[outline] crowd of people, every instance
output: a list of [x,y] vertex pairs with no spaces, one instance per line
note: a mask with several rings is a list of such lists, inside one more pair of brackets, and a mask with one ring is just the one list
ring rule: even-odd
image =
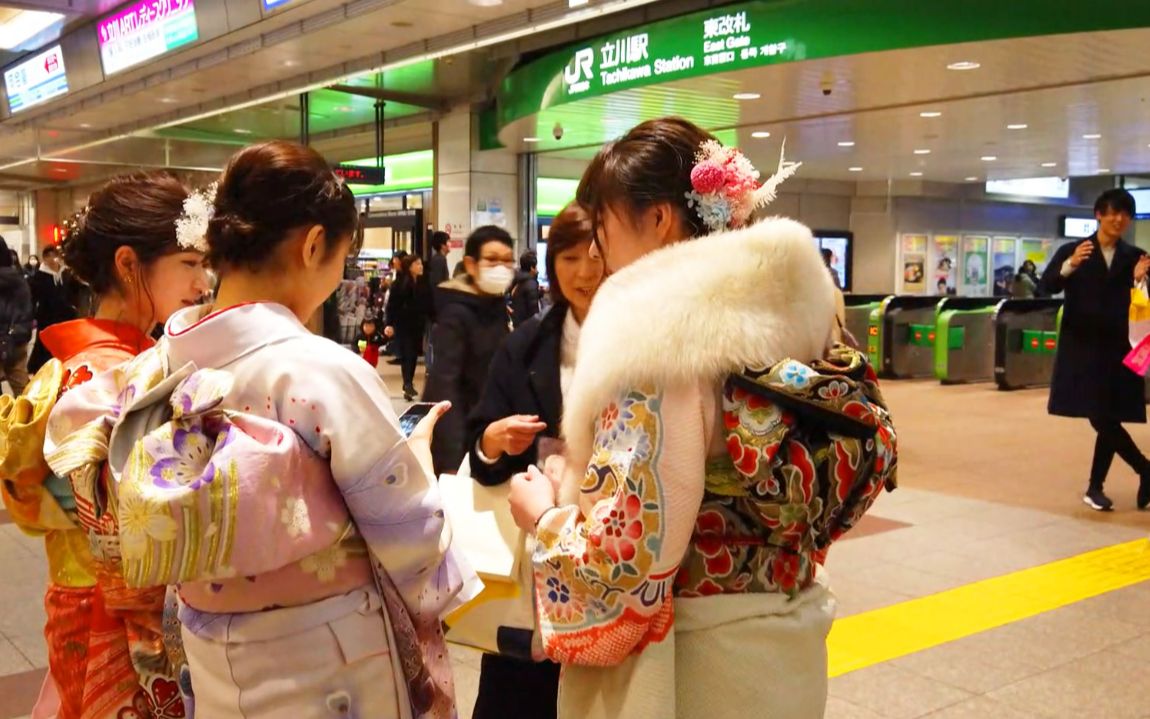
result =
[[[513,237],[497,227],[479,228],[467,239],[461,271],[448,279],[445,238],[432,236],[430,258],[403,257],[379,324],[363,324],[362,359],[305,327],[341,282],[359,222],[353,195],[314,149],[279,141],[250,146],[234,155],[216,185],[195,190],[166,172],[118,176],[93,195],[61,250],[67,267],[95,296],[89,317],[40,327],[39,340],[49,355],[19,399],[0,397],[0,468],[4,503],[21,528],[44,535],[52,581],[46,596],[49,670],[33,717],[90,718],[453,717],[454,689],[442,621],[483,590],[452,524],[436,477],[468,467],[477,483],[507,488],[509,514],[524,532],[524,580],[537,614],[527,651],[485,655],[475,717],[732,717],[755,713],[799,719],[822,717],[827,687],[825,639],[835,612],[823,565],[828,550],[896,480],[896,437],[873,371],[859,352],[836,342],[836,289],[806,227],[786,219],[753,220],[795,165],[762,182],[744,156],[684,119],[645,122],[599,152],[580,183],[577,199],[554,220],[546,262],[553,303],[541,314],[537,257],[515,258]],[[429,325],[432,355],[423,398],[437,404],[406,436],[368,349],[392,342],[402,367],[405,396],[414,397],[414,368]],[[208,305],[208,266],[219,278]]]

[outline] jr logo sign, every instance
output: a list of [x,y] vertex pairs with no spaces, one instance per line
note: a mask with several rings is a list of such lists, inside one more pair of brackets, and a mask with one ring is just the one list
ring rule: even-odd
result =
[[590,89],[591,80],[594,76],[594,67],[595,53],[593,48],[583,48],[578,51],[564,70],[564,78],[568,94],[573,95],[583,93]]

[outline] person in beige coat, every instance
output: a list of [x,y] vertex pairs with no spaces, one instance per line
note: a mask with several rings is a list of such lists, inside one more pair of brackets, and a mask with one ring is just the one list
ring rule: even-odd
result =
[[[826,639],[835,610],[821,565],[828,546],[857,521],[883,487],[894,483],[894,434],[876,385],[860,354],[843,347],[831,348],[836,291],[806,226],[783,218],[750,223],[752,212],[796,166],[786,163],[763,186],[745,158],[684,119],[645,122],[599,154],[582,180],[578,198],[596,214],[596,248],[612,274],[601,288],[584,325],[576,369],[565,410],[566,467],[557,483],[534,469],[512,479],[511,504],[516,521],[537,538],[533,562],[542,653],[562,665],[559,718],[695,719],[751,716],[806,719],[822,717],[826,700]],[[826,430],[829,416],[851,439]]]

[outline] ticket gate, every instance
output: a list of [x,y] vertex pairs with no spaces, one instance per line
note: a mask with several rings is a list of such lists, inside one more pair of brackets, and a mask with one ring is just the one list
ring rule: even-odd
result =
[[995,330],[994,317],[998,307],[1005,301],[1001,298],[967,298],[952,297],[943,300],[938,304],[934,346],[934,374],[944,384],[990,381],[994,379],[995,357]]
[[1020,300],[1011,299],[1002,301],[994,313],[995,336],[994,365],[994,378],[1000,390],[1010,390],[1050,385],[1062,314],[1062,299],[1040,299]]
[[845,329],[861,344],[866,344],[871,313],[879,307],[882,301],[890,295],[881,294],[869,295],[844,295],[845,313]]
[[934,369],[934,351],[936,312],[941,301],[954,298],[912,296],[887,296],[871,314],[867,333],[868,353],[872,364],[882,377],[897,379],[932,377]]

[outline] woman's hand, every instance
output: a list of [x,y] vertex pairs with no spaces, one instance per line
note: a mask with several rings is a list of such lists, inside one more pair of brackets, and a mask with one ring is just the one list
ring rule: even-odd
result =
[[509,499],[512,515],[518,527],[528,532],[534,532],[537,522],[544,512],[556,506],[556,494],[553,483],[533,465],[527,472],[514,475],[511,480]]
[[451,408],[451,402],[445,401],[437,404],[418,423],[407,441],[410,448],[424,469],[429,475],[434,476],[434,468],[431,450],[431,443],[434,430],[437,423]]
[[1135,269],[1134,276],[1135,283],[1140,283],[1147,278],[1148,273],[1150,273],[1150,256],[1144,254],[1138,261]]
[[547,425],[534,415],[513,415],[492,423],[485,430],[481,440],[481,446],[484,456],[493,461],[497,460],[505,454],[512,456],[519,456],[532,446],[537,435],[546,429]]

